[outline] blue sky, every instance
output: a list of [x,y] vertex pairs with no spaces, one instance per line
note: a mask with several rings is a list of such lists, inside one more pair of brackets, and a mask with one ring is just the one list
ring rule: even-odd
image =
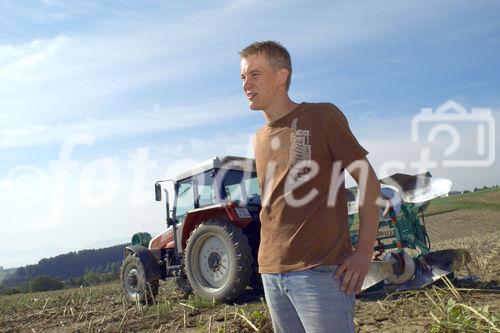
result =
[[[369,157],[380,177],[388,174],[387,161],[398,160],[401,167],[396,171],[415,173],[410,166],[423,148],[432,145],[434,158],[441,162],[450,139],[441,134],[434,143],[410,141],[410,120],[424,108],[435,109],[450,99],[467,108],[490,108],[493,121],[499,120],[500,54],[500,4],[495,1],[403,1],[354,2],[350,1],[135,1],[4,1],[0,3],[0,241],[5,246],[0,252],[0,265],[8,267],[35,262],[43,256],[95,245],[98,241],[128,238],[135,230],[158,231],[163,228],[163,208],[153,200],[152,185],[156,179],[168,177],[197,161],[224,154],[252,156],[251,136],[264,122],[260,113],[249,111],[241,90],[238,51],[255,40],[279,40],[291,51],[294,70],[290,95],[296,101],[328,101],[337,104],[345,113],[355,134],[370,153]],[[456,190],[500,183],[499,164],[496,160],[488,166],[447,168],[438,165],[433,171],[435,175],[452,179]],[[474,149],[474,126],[461,125],[461,158],[470,159]],[[64,172],[59,161],[64,144],[77,143]],[[498,140],[496,135],[494,152],[498,154]],[[136,168],[134,162],[149,160]]]

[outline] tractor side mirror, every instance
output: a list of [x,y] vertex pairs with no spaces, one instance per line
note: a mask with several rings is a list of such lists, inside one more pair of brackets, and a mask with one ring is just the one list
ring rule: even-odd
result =
[[158,181],[155,185],[155,195],[156,201],[161,201],[162,199],[161,189],[161,185]]
[[166,220],[167,226],[170,226],[175,225],[176,221],[172,218],[170,214],[169,201],[169,194],[167,189],[162,189],[162,188],[161,183],[166,181],[167,180],[163,180],[161,181],[157,181],[155,184],[155,197],[156,201],[162,201],[162,190],[165,192],[165,200],[166,216]]

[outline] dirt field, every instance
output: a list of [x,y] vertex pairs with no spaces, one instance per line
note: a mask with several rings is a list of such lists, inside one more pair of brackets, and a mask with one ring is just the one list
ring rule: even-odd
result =
[[[123,300],[119,284],[115,283],[97,287],[51,292],[0,297],[0,332],[194,332],[271,332],[270,322],[262,296],[249,293],[240,304],[232,305],[216,304],[180,294],[170,281],[162,283],[157,305],[147,307],[133,306]],[[500,191],[486,191],[483,196],[477,194],[436,200],[436,205],[429,208],[430,216],[425,220],[434,249],[455,248],[467,248],[473,260],[467,269],[457,272],[456,276],[477,276],[480,280],[456,282],[457,294],[442,283],[429,287],[424,290],[389,295],[381,293],[370,293],[358,297],[356,313],[357,332],[430,332],[434,322],[431,313],[438,316],[444,304],[450,299],[477,308],[489,305],[490,313],[500,313],[500,227],[500,208]]]

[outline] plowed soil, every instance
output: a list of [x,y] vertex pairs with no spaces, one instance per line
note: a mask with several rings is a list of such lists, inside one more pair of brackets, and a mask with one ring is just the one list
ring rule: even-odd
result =
[[[128,304],[122,297],[119,283],[88,288],[9,296],[0,296],[0,332],[256,332],[272,332],[266,307],[261,295],[249,292],[240,304],[230,305],[207,303],[178,292],[171,281],[162,282],[157,304],[147,307]],[[500,191],[486,191],[483,196],[475,193],[454,198],[436,199],[436,205],[429,207],[428,216],[425,221],[434,250],[449,248],[465,248],[471,253],[472,262],[467,268],[456,272],[456,277],[468,277],[473,280],[455,281],[461,302],[477,308],[489,305],[490,312],[500,313],[499,283],[500,279],[500,218]],[[391,294],[382,292],[361,294],[358,298],[356,312],[356,328],[358,332],[429,332],[433,321],[431,313],[437,314],[436,304],[455,297],[442,282],[422,290]]]

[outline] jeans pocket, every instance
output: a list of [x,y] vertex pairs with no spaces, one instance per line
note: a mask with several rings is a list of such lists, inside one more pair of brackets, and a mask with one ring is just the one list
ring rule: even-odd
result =
[[335,270],[335,266],[333,265],[316,265],[318,266],[314,266],[308,269],[308,271],[314,274],[321,274],[319,275],[332,274]]

